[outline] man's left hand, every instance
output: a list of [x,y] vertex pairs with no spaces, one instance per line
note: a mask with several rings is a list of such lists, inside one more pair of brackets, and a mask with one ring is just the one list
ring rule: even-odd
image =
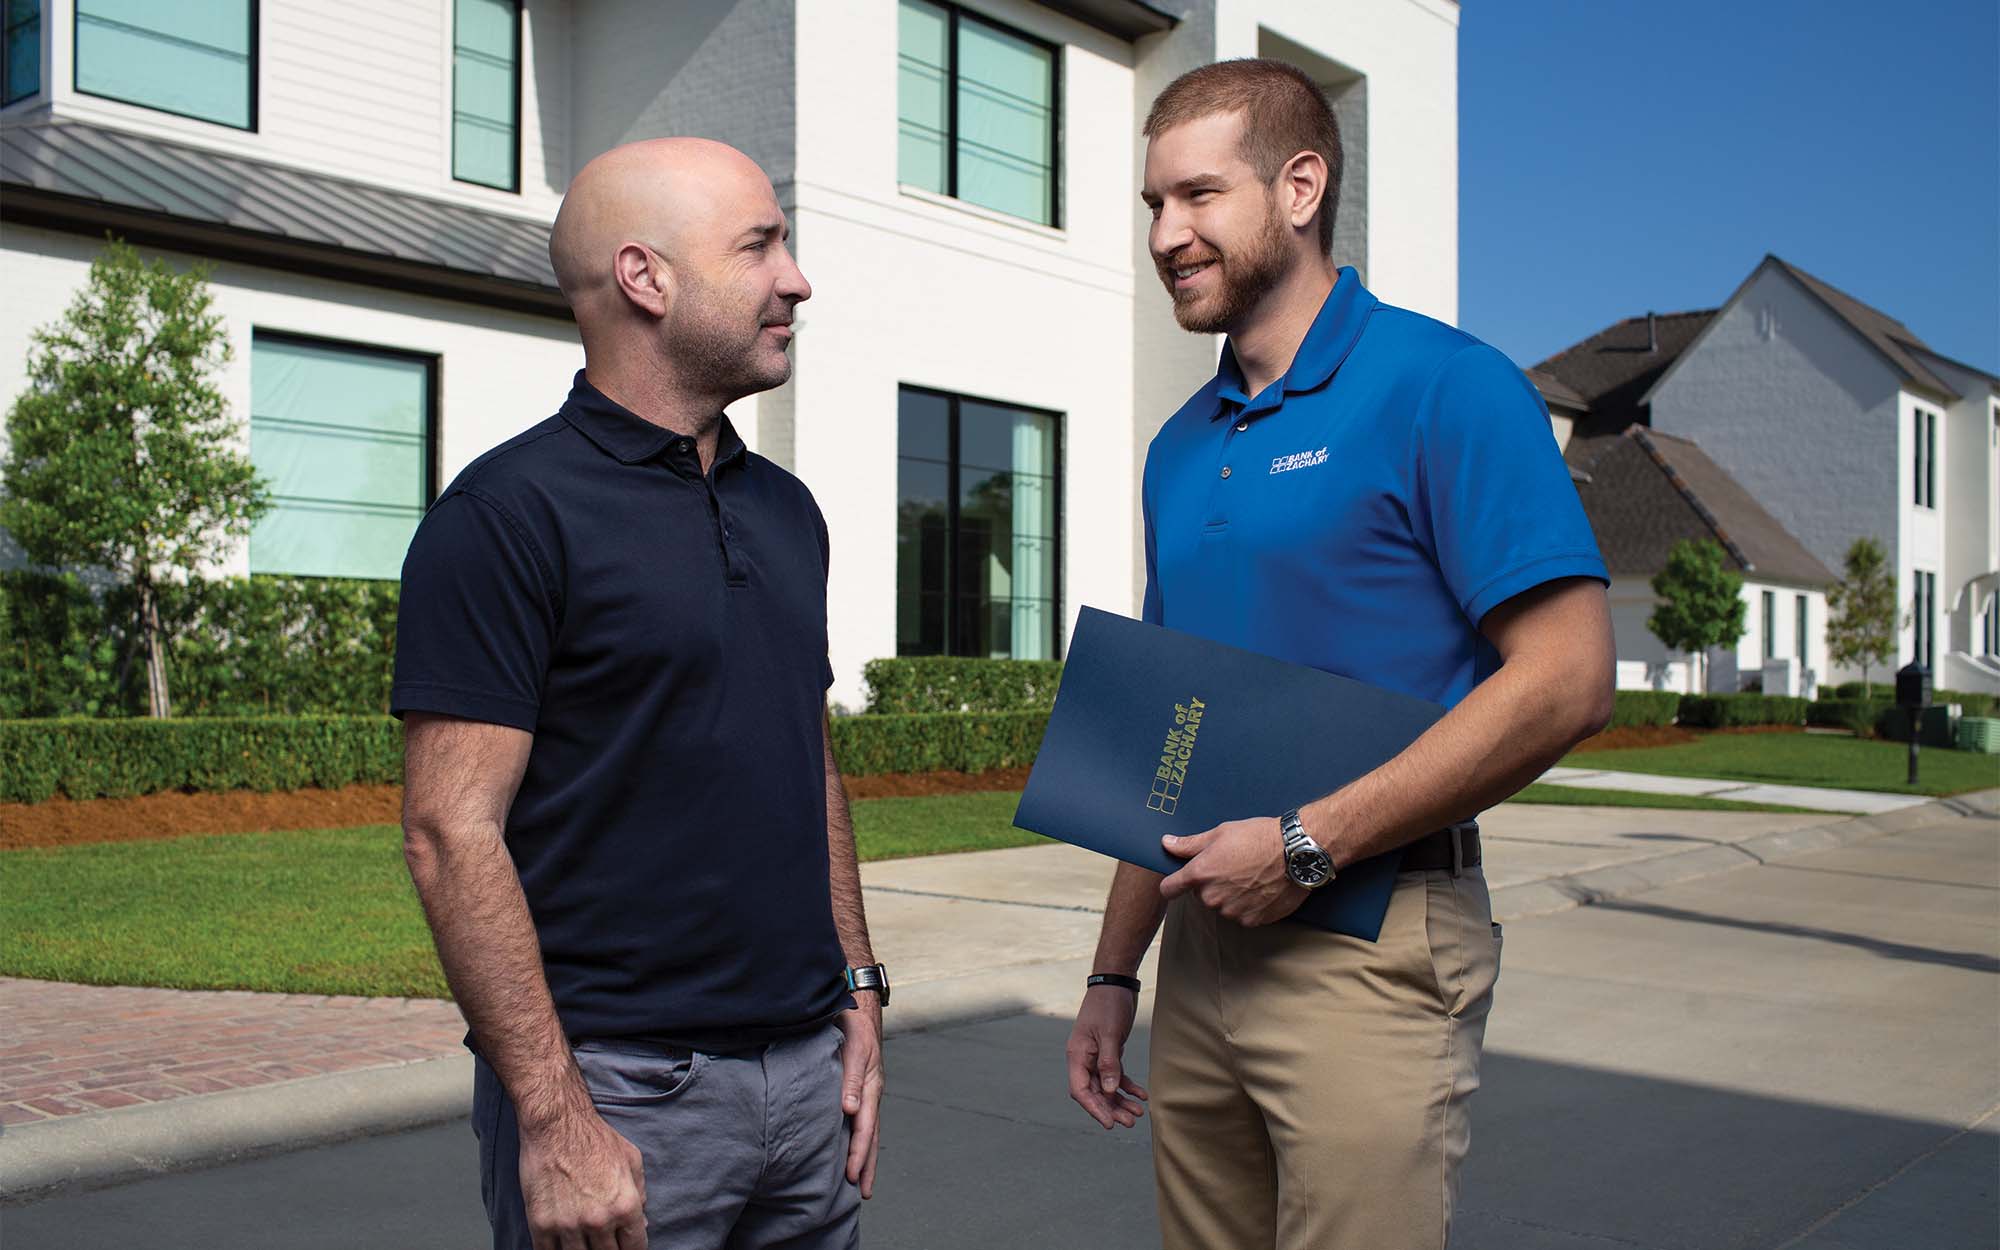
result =
[[1188,862],[1161,882],[1161,893],[1168,901],[1187,893],[1224,917],[1246,927],[1268,925],[1291,915],[1305,900],[1309,892],[1291,880],[1284,869],[1283,839],[1276,817],[1225,822],[1201,834],[1185,837],[1163,836],[1163,847],[1171,854]]
[[842,1108],[851,1120],[852,1130],[846,1173],[849,1183],[858,1183],[863,1200],[872,1197],[879,1142],[879,1106],[884,1086],[884,1075],[881,1039],[881,1008],[873,992],[863,991],[855,996],[861,1005],[840,1015],[838,1024],[845,1036],[842,1052]]

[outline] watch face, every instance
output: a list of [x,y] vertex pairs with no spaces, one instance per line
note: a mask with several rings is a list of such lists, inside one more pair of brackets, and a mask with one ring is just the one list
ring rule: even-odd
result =
[[1325,881],[1328,875],[1328,861],[1324,853],[1311,850],[1301,850],[1288,857],[1289,875],[1299,884],[1306,886],[1318,885]]

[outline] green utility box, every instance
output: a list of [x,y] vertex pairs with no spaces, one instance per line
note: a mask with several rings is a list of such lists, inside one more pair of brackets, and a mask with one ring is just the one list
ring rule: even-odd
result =
[[1959,721],[1957,746],[1960,750],[2000,755],[2000,718],[1984,717],[1964,717]]

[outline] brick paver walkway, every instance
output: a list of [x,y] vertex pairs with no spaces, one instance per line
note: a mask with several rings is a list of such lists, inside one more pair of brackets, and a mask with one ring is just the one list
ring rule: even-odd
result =
[[324,1074],[379,1067],[462,1053],[463,1022],[455,1006],[445,1001],[107,987],[0,978],[0,1125],[16,1125]]

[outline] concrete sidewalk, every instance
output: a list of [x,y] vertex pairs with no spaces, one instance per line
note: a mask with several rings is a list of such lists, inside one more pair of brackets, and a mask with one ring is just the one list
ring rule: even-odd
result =
[[[15,1203],[56,1192],[462,1116],[469,1101],[470,1061],[457,1043],[462,1025],[449,1002],[131,989],[0,979],[0,1016],[10,1021],[0,1061],[0,1202]],[[1090,852],[1052,845],[866,864],[862,871],[876,950],[895,976],[898,994],[887,1020],[891,1036],[1032,1011],[1061,1015],[1074,1009],[1094,946],[1111,864]],[[1917,826],[1937,809],[1922,806],[1834,822],[1816,815],[1505,805],[1484,817],[1487,873],[1501,920],[1558,911]],[[1959,814],[1995,812],[2000,790],[1946,801]]]
[[1558,766],[1539,778],[1544,783],[1578,788],[1706,797],[1738,802],[1791,806],[1826,812],[1856,814],[1878,814],[1918,807],[1929,801],[1926,797],[1875,792],[1675,776]]

